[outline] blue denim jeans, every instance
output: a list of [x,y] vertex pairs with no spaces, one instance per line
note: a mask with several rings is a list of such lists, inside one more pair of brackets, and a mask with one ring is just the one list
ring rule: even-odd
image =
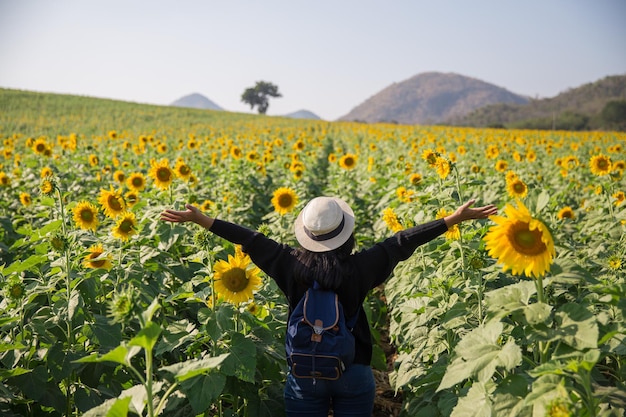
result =
[[375,394],[375,383],[371,367],[369,365],[353,364],[344,373],[341,378],[335,381],[316,379],[317,380],[296,378],[289,373],[285,384],[284,395],[287,417],[327,417],[332,404],[335,417],[372,417]]

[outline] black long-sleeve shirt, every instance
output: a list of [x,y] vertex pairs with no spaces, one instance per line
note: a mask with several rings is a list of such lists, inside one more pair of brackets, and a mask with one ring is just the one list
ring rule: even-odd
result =
[[[359,313],[353,332],[356,344],[355,363],[370,365],[372,355],[372,336],[365,312],[360,308],[370,290],[381,284],[389,277],[398,263],[410,257],[419,246],[432,240],[448,230],[443,218],[401,231],[369,248],[352,254],[349,259],[355,272],[351,279],[344,279],[337,292],[347,318]],[[232,223],[216,219],[210,230],[217,235],[233,243],[241,245],[243,251],[249,255],[254,264],[274,280],[287,297],[291,312],[308,289],[293,278],[294,267],[297,260],[292,247],[277,242],[260,233]]]

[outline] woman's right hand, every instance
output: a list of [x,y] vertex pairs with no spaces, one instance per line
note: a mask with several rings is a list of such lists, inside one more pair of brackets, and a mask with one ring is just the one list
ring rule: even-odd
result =
[[179,210],[167,209],[161,213],[160,219],[163,221],[176,222],[174,223],[191,222],[201,224],[202,218],[206,216],[196,207],[190,204],[186,204],[186,210],[181,211]]

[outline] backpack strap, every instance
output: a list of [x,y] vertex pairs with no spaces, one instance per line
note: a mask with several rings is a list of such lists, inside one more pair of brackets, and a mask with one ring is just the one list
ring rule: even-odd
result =
[[[324,302],[326,312],[329,313],[322,318],[323,324],[323,329],[326,330],[335,326],[339,315],[339,306],[340,302],[337,294],[333,291],[323,289],[317,280],[314,280],[312,288],[315,292],[315,297],[320,298],[318,295],[324,293],[327,298]],[[353,317],[348,317],[344,309],[344,314],[347,328],[352,332],[358,319],[360,311],[362,307],[360,305]],[[315,325],[315,318],[311,323],[307,315],[307,300],[305,300],[304,313],[305,320],[310,322],[311,325]],[[312,297],[310,288],[306,293],[304,297]],[[328,316],[333,321],[332,325],[329,325],[329,321]],[[333,301],[331,301],[331,296],[328,294],[332,294]]]
[[304,297],[303,314],[305,321],[314,328],[316,333],[321,334],[321,332],[332,328],[336,326],[339,319],[339,301],[336,292],[321,289],[318,284],[317,288],[314,287],[307,290]]

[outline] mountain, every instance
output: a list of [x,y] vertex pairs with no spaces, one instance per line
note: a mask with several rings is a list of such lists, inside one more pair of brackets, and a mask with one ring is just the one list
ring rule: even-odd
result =
[[204,96],[198,93],[193,93],[183,97],[171,103],[171,106],[180,107],[184,107],[201,109],[218,110],[223,110],[222,108]]
[[302,109],[304,110],[300,110],[284,115],[284,117],[292,118],[297,119],[306,119],[317,120],[321,120],[321,118],[317,115],[310,111],[306,110]]
[[626,74],[610,76],[563,92],[552,98],[534,99],[525,104],[493,104],[473,111],[460,117],[454,117],[447,120],[448,124],[476,127],[495,126],[541,129],[593,129],[616,128],[623,124],[626,120],[615,121],[607,120],[607,115],[605,109],[608,103],[617,102],[626,103]]
[[404,124],[433,124],[443,122],[449,119],[462,116],[476,109],[495,103],[510,103],[521,104],[529,102],[529,98],[515,94],[505,89],[480,80],[452,73],[427,72],[420,74],[401,82],[392,84],[353,109],[338,120],[345,121],[382,122],[394,122]]

